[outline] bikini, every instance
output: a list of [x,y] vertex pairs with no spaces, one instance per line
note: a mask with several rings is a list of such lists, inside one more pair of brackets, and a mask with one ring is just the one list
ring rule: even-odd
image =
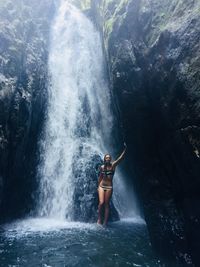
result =
[[[115,171],[113,170],[104,170],[100,172],[102,173],[100,174],[103,174],[103,178],[109,175],[113,175],[112,176],[111,180],[113,178],[114,174]],[[114,187],[111,186],[105,185],[98,185],[102,188],[103,188],[104,191],[110,190]]]

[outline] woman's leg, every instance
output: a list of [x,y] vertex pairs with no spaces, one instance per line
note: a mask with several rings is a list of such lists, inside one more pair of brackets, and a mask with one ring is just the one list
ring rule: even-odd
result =
[[102,213],[102,209],[104,202],[104,192],[103,188],[99,187],[98,188],[99,203],[98,208],[98,219],[97,223],[100,224],[102,224],[101,213]]
[[113,189],[108,189],[110,190],[106,190],[105,193],[104,202],[105,200],[105,210],[104,223],[102,224],[106,225],[108,220],[109,214],[109,205],[110,199],[112,195]]

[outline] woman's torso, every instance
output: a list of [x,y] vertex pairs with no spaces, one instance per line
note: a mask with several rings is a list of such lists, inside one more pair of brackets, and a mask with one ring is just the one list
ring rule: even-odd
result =
[[112,182],[115,170],[115,168],[113,168],[112,164],[112,162],[110,166],[106,166],[106,168],[104,164],[101,168],[100,176],[101,175],[102,175],[102,179],[100,183],[100,185],[105,185],[112,186]]

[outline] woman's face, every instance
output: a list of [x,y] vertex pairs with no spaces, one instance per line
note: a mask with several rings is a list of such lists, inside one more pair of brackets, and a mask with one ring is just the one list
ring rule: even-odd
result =
[[105,161],[106,163],[110,163],[111,159],[111,156],[110,155],[106,155],[105,157]]

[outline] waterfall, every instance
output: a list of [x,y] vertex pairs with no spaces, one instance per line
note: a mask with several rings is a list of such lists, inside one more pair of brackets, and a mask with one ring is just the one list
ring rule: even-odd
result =
[[40,182],[38,206],[38,215],[73,220],[75,182],[78,176],[83,185],[79,190],[84,190],[85,185],[89,179],[86,173],[92,155],[100,155],[102,158],[105,153],[111,152],[110,141],[112,133],[113,123],[113,113],[111,107],[111,97],[104,71],[105,67],[104,62],[102,44],[100,35],[90,20],[76,8],[62,0],[61,1],[51,27],[48,67],[50,76],[48,88],[48,105],[43,133],[40,143],[40,152],[41,156],[40,163],[38,167],[38,175]]

